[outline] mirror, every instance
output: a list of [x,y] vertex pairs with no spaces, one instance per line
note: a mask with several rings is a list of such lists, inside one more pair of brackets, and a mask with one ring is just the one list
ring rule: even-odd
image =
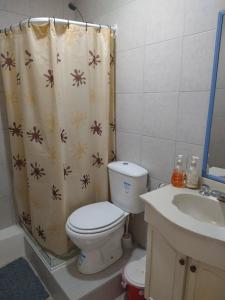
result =
[[225,11],[220,11],[218,17],[217,31],[215,48],[213,69],[211,87],[209,108],[206,134],[204,154],[203,165],[203,170],[202,175],[207,178],[215,180],[220,182],[225,183],[225,16]]

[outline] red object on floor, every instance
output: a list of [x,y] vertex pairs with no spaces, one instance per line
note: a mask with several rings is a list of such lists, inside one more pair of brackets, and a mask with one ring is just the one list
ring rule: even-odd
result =
[[140,249],[136,249],[136,253],[139,253],[139,256],[128,262],[124,268],[122,276],[123,279],[122,284],[123,287],[126,288],[128,299],[129,300],[144,300],[145,275],[146,263],[146,254],[144,250]]
[[128,284],[127,287],[127,292],[128,300],[144,300],[144,290]]

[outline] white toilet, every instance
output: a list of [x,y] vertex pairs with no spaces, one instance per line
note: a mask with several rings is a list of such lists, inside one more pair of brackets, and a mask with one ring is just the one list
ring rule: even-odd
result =
[[143,168],[135,164],[128,162],[119,161],[108,164],[110,190],[112,203],[107,201],[84,206],[73,212],[69,217],[66,224],[66,232],[74,244],[81,249],[77,264],[79,271],[84,274],[93,274],[103,270],[119,259],[123,253],[121,241],[124,231],[124,226],[126,218],[129,213],[136,214],[143,212],[144,206],[139,197],[140,194],[146,192],[147,186],[147,178],[148,172]]

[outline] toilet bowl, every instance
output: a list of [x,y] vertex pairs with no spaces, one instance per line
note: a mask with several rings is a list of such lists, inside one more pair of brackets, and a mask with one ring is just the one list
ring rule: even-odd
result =
[[93,274],[105,269],[114,262],[118,260],[122,255],[121,239],[124,231],[124,223],[128,214],[116,206],[109,202],[101,202],[82,207],[74,212],[69,218],[66,224],[66,231],[72,242],[80,248],[81,252],[78,258],[77,266],[79,271],[84,274]]
[[108,165],[111,197],[112,203],[107,201],[92,204],[84,206],[74,211],[69,217],[65,226],[66,231],[71,240],[81,251],[77,261],[77,267],[80,272],[84,274],[93,274],[105,269],[120,258],[123,253],[121,241],[124,231],[124,224],[129,213],[137,214],[143,212],[144,208],[143,204],[138,196],[146,191],[147,177],[148,172],[143,168],[132,163],[124,162],[113,162]]

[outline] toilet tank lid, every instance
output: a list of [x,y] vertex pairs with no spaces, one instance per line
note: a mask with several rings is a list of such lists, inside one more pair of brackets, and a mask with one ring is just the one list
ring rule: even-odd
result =
[[144,176],[148,174],[148,171],[142,167],[130,162],[124,161],[116,161],[108,164],[108,167],[109,169],[119,173],[125,175],[133,177],[140,177]]

